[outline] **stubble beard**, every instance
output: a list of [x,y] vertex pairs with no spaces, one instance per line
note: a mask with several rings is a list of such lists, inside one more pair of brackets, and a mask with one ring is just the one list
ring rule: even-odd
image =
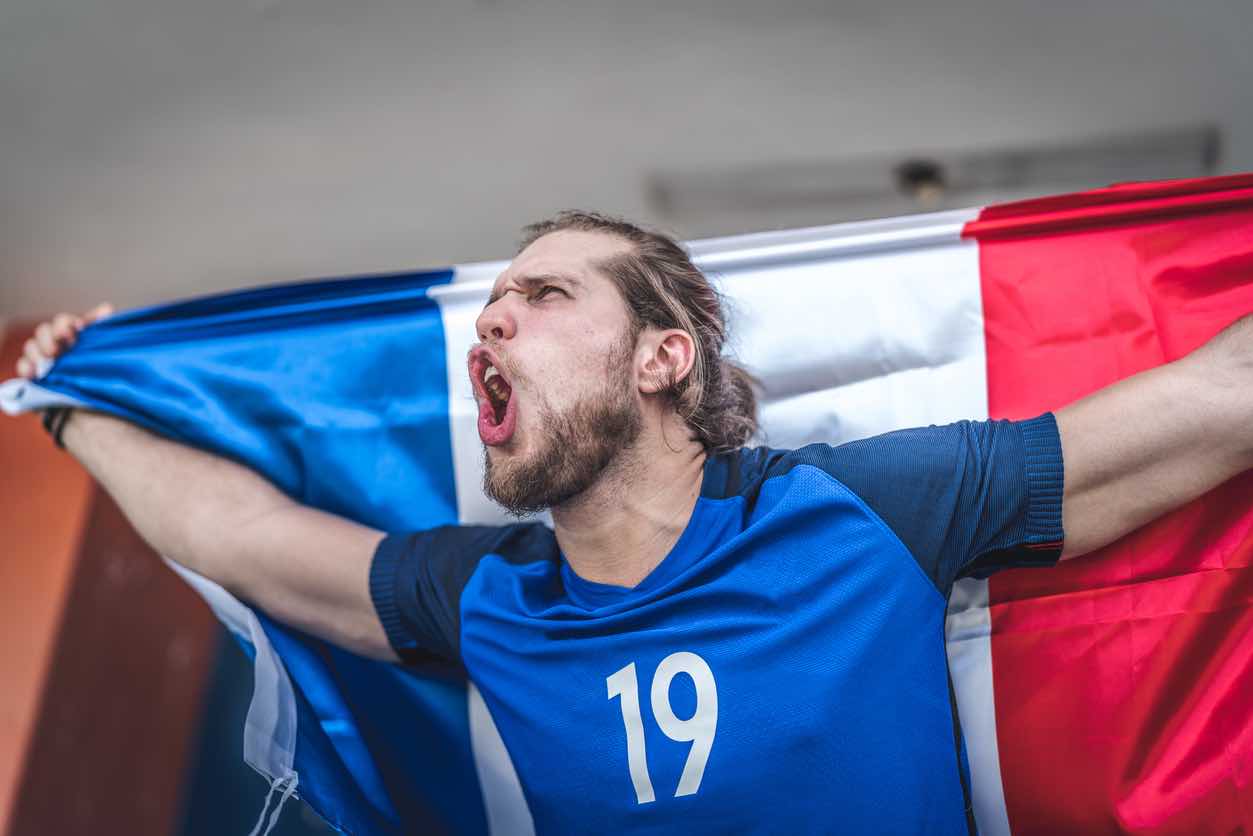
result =
[[643,418],[631,390],[631,362],[635,338],[629,331],[605,363],[604,387],[586,396],[564,411],[558,412],[545,402],[534,406],[544,433],[537,448],[526,458],[494,462],[486,447],[483,486],[487,496],[502,506],[511,514],[519,517],[564,504],[590,488],[610,465],[639,438]]

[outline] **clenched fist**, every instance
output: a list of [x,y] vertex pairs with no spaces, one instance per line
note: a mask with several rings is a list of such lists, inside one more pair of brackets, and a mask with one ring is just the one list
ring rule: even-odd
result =
[[87,325],[114,312],[112,305],[105,303],[80,316],[62,313],[37,326],[33,336],[25,342],[23,356],[17,361],[16,372],[20,377],[32,379],[50,363],[70,348],[76,340],[79,332]]

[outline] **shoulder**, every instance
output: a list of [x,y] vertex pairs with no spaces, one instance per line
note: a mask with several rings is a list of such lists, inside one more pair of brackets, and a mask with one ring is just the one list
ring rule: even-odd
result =
[[706,494],[714,498],[750,493],[766,480],[785,475],[800,467],[813,467],[856,490],[870,477],[889,484],[904,476],[950,478],[959,477],[962,464],[994,456],[1006,447],[1019,447],[1041,433],[1044,426],[1052,427],[1052,416],[1047,414],[1031,421],[960,421],[950,424],[903,429],[840,444],[813,443],[797,448],[746,447],[719,457],[706,482]]
[[1027,421],[971,421],[901,430],[839,445],[812,444],[794,449],[747,448],[720,457],[706,488],[720,497],[742,495],[756,512],[784,500],[788,507],[813,509],[846,505],[851,496],[886,524],[943,592],[974,559],[987,558],[976,567],[981,572],[1007,565],[1046,565],[1055,560],[1060,531],[1061,459],[1055,421],[1048,413]]
[[901,430],[841,444],[813,443],[796,448],[748,447],[711,457],[702,495],[710,500],[739,496],[753,500],[768,481],[791,476],[799,469],[817,470],[859,494],[868,477],[877,481],[890,482],[904,475],[929,469],[945,473],[950,472],[954,452],[969,447],[971,438],[978,435],[981,425],[967,421],[940,427],[935,426]]
[[540,523],[523,523],[501,526],[445,526],[413,532],[392,534],[380,541],[370,569],[369,588],[376,611],[395,653],[408,662],[418,662],[431,657],[452,661],[459,660],[460,634],[460,604],[463,591],[485,560],[494,556],[513,566],[558,561],[559,553],[553,532]]
[[443,563],[472,570],[479,560],[489,555],[496,555],[511,563],[527,563],[558,559],[556,540],[551,529],[539,522],[529,522],[498,526],[472,526],[450,525],[413,532],[390,535],[379,544],[379,555],[387,554],[391,559],[404,561],[418,559],[427,564]]
[[702,500],[739,500],[749,520],[778,507],[816,509],[833,504],[843,506],[851,499],[858,499],[856,490],[843,480],[847,468],[841,465],[847,454],[840,447],[818,443],[798,448],[748,447],[710,457],[702,490]]

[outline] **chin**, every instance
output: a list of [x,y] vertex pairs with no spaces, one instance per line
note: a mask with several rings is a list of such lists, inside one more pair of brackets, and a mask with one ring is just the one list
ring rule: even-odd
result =
[[513,457],[518,455],[524,451],[519,439],[520,433],[516,431],[513,436],[507,443],[500,445],[483,445],[488,455],[494,458],[505,457]]

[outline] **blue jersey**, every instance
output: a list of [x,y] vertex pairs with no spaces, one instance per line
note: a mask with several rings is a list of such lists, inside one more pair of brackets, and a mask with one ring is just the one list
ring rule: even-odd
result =
[[948,681],[944,637],[945,598],[962,573],[984,574],[1007,565],[1051,565],[1061,553],[1062,460],[1055,421],[1047,414],[1031,421],[966,423],[897,432],[836,447],[818,444],[792,450],[757,448],[708,457],[692,519],[669,554],[639,585],[629,589],[585,581],[566,565],[552,531],[540,524],[441,528],[385,538],[371,568],[371,597],[399,657],[413,665],[440,659],[460,664],[481,692],[514,764],[538,832],[895,833],[966,833],[971,826],[963,752]]

